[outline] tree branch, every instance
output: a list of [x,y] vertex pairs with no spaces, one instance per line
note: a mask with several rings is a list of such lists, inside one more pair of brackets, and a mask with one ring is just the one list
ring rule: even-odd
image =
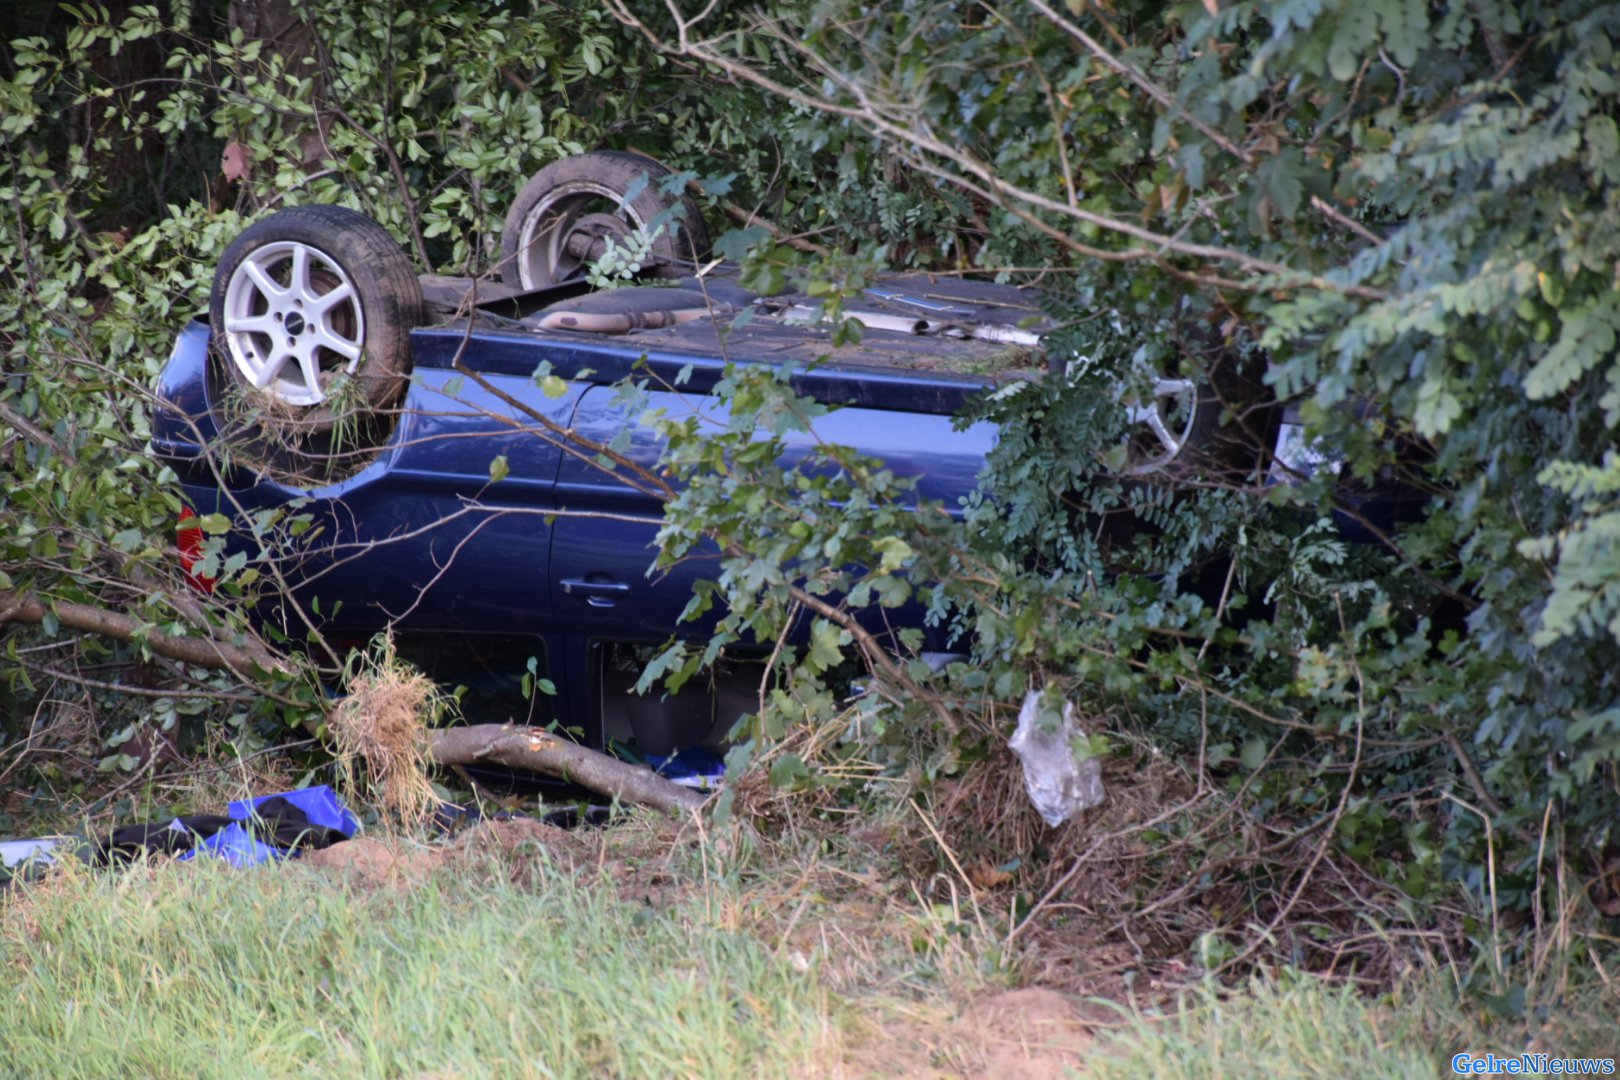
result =
[[155,654],[197,666],[226,669],[250,682],[256,670],[285,674],[289,670],[283,662],[262,651],[212,639],[177,636],[160,631],[130,615],[108,609],[61,601],[49,605],[32,594],[11,590],[0,592],[0,624],[11,623],[39,624],[52,612],[61,625],[80,631],[99,634],[122,641],[143,643]]
[[247,702],[258,700],[257,696],[214,690],[180,690],[143,687],[94,679],[86,676],[23,660],[22,666],[43,675],[90,689],[96,689],[128,695],[160,699],[202,699]]
[[703,794],[662,777],[644,766],[632,765],[539,729],[489,724],[440,729],[432,732],[430,756],[442,766],[499,765],[556,776],[623,802],[647,806],[668,814],[683,814],[700,809],[707,799]]
[[[848,95],[855,104],[841,104],[830,97],[796,89],[722,53],[711,40],[694,39],[691,33],[703,16],[688,19],[681,15],[673,0],[665,0],[678,29],[675,43],[665,40],[627,9],[623,0],[605,0],[614,16],[664,51],[695,59],[798,105],[847,119],[907,150],[913,162],[939,178],[1010,209],[1077,252],[1114,261],[1159,261],[1171,254],[1235,265],[1248,273],[1281,279],[1250,284],[1228,283],[1251,291],[1306,286],[1370,300],[1383,300],[1387,293],[1367,286],[1343,284],[1235,249],[1188,242],[1164,235],[1125,219],[1070,205],[1009,182],[960,143],[935,136],[924,119],[902,115],[905,110],[876,103],[867,87],[840,71],[802,43],[780,32],[775,37],[813,69],[814,75]],[[1036,218],[1035,209],[1138,240],[1145,246],[1113,253],[1086,246]],[[1205,134],[1246,162],[1251,161],[1245,152],[1211,130]],[[949,163],[961,173],[941,167],[929,158]],[[1169,95],[1156,85],[1149,96]]]
[[1043,0],[1026,0],[1030,5],[1045,16],[1050,22],[1079,43],[1105,66],[1134,84],[1152,99],[1187,122],[1211,141],[1246,164],[1252,165],[1254,160],[1251,154],[1196,117],[1171,94],[1133,66],[1120,60],[1076,24],[1067,19]]

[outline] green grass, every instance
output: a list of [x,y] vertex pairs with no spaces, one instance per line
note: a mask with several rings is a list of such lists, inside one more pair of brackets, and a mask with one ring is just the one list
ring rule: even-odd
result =
[[1452,1075],[1450,1060],[1458,1052],[1514,1058],[1528,1048],[1564,1057],[1612,1057],[1620,1046],[1615,996],[1602,985],[1586,984],[1540,1018],[1530,1014],[1506,1019],[1459,998],[1442,971],[1420,973],[1390,994],[1369,1001],[1348,986],[1286,971],[1276,980],[1254,980],[1240,993],[1218,994],[1211,990],[1186,995],[1176,1008],[1120,1012],[1123,1023],[1102,1039],[1087,1075],[1104,1078],[1168,1077],[1219,1080],[1230,1077],[1309,1078],[1373,1077],[1400,1080]]
[[[0,1077],[602,1077],[977,1077],[1023,1036],[973,1013],[1017,979],[969,919],[946,922],[927,904],[874,907],[864,889],[840,900],[798,862],[762,860],[746,872],[705,878],[714,850],[668,844],[624,825],[608,860],[584,853],[580,873],[538,851],[514,885],[506,865],[469,855],[449,858],[420,885],[351,886],[343,876],[296,864],[239,872],[217,864],[139,865],[110,873],[72,867],[0,899]],[[1449,973],[1434,969],[1373,1000],[1303,975],[1256,981],[1239,992],[1191,991],[1170,1007],[1082,1006],[1093,1026],[1082,1050],[1047,1054],[1032,1075],[1118,1077],[1435,1077],[1457,1051],[1511,1055],[1529,1046],[1565,1056],[1612,1054],[1620,1043],[1613,990],[1593,977],[1566,985],[1542,1019],[1494,1017],[1474,999],[1458,999]]]
[[813,980],[773,960],[755,940],[706,925],[680,904],[660,914],[577,886],[566,872],[547,870],[531,890],[442,870],[417,889],[352,890],[299,865],[244,873],[213,865],[176,865],[107,874],[77,873],[8,913],[0,963],[0,1074],[21,1077],[408,1077],[434,1073],[459,1077],[743,1077],[799,1075],[821,1040],[825,1003]]
[[1260,1077],[1275,1078],[1341,1077],[1349,1076],[1432,1080],[1437,1074],[1438,1055],[1431,1041],[1413,1026],[1394,1032],[1347,986],[1332,987],[1313,980],[1301,978],[1252,985],[1246,993],[1221,1000],[1212,995],[1198,995],[1166,1015],[1126,1014],[1126,1025],[1106,1038],[1094,1075],[1109,1078],[1152,1076],[1194,1078]]

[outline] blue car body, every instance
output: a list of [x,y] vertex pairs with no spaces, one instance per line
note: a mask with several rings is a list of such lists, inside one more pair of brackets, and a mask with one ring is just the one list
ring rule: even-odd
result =
[[[506,296],[473,312],[453,294],[434,319],[410,332],[411,376],[386,439],[366,450],[362,466],[334,481],[307,485],[271,470],[232,464],[226,384],[203,320],[185,326],[160,379],[153,450],[174,468],[193,509],[238,522],[232,549],[252,559],[260,552],[243,524],[266,512],[289,507],[312,523],[297,559],[277,561],[287,590],[271,601],[301,605],[301,618],[266,612],[297,634],[310,618],[340,648],[391,628],[408,660],[468,689],[462,706],[472,720],[561,721],[589,744],[631,739],[652,755],[720,740],[757,690],[757,669],[663,700],[634,700],[635,656],[678,633],[702,635],[708,623],[680,623],[696,580],[714,576],[714,559],[692,558],[664,570],[652,569],[662,508],[657,498],[596,463],[592,446],[615,444],[635,464],[654,467],[662,449],[659,437],[623,404],[614,385],[632,373],[652,387],[649,404],[671,417],[723,415],[711,392],[730,361],[785,367],[797,392],[837,408],[814,421],[813,434],[790,437],[784,467],[800,459],[814,440],[851,446],[915,481],[918,496],[954,509],[974,488],[998,433],[991,423],[959,425],[954,417],[990,386],[1038,374],[1037,305],[1014,287],[891,274],[871,294],[866,339],[834,348],[825,332],[803,324],[801,300],[743,297],[763,318],[724,320],[716,315],[678,326],[606,335],[539,325],[556,297]],[[1366,498],[1342,524],[1351,537],[1391,515],[1389,499]],[[1316,467],[1295,426],[1281,440],[1305,472]],[[556,698],[534,700],[516,690],[526,677],[554,682]],[[894,624],[921,626],[920,609],[889,613]],[[941,630],[925,629],[925,650],[949,650]],[[660,290],[631,290],[625,302],[657,303]],[[504,456],[506,474],[492,483],[491,462]]]
[[[336,482],[310,487],[232,462],[221,450],[221,387],[206,321],[185,326],[161,375],[153,450],[173,467],[193,509],[243,522],[262,511],[288,507],[312,520],[311,541],[287,573],[292,596],[320,620],[329,639],[356,644],[388,626],[405,642],[427,643],[427,655],[452,638],[476,643],[426,661],[468,669],[445,674],[475,687],[485,643],[503,642],[489,679],[511,688],[526,655],[541,658],[533,672],[555,683],[559,696],[511,719],[560,719],[594,745],[626,733],[615,698],[630,681],[611,670],[613,651],[704,629],[677,621],[698,579],[713,574],[713,561],[692,558],[669,570],[652,571],[660,507],[657,499],[591,462],[592,454],[555,438],[532,414],[602,445],[629,431],[628,458],[651,467],[661,451],[659,438],[621,405],[612,384],[633,371],[672,389],[651,391],[652,403],[676,417],[718,407],[709,393],[726,361],[681,336],[538,333],[521,325],[432,324],[412,331],[413,372],[392,431],[360,470]],[[955,507],[972,488],[997,435],[992,424],[959,427],[952,417],[988,384],[983,376],[854,363],[820,365],[766,354],[740,360],[792,365],[795,390],[837,407],[814,423],[814,437],[880,457],[897,474],[916,478],[919,496]],[[712,724],[687,725],[685,737],[651,735],[640,740],[660,754],[697,736],[716,742],[730,722],[717,714]],[[567,385],[560,397],[544,394],[533,376],[542,363]],[[790,438],[787,465],[803,455],[811,437]],[[504,455],[509,473],[491,484],[491,461]],[[458,358],[496,393],[453,370]],[[257,545],[239,534],[232,547],[252,554]],[[509,712],[519,708],[510,693],[494,696]]]

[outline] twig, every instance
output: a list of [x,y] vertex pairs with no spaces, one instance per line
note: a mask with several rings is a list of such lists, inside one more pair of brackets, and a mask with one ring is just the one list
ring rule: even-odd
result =
[[[771,235],[779,241],[802,252],[824,256],[828,254],[828,249],[824,246],[794,235],[789,235],[780,226],[769,220],[761,217],[730,200],[723,200],[720,205],[727,215],[745,226],[757,226],[765,228]],[[692,186],[697,186],[695,180]]]
[[0,402],[0,417],[35,444],[50,449],[63,459],[71,461],[73,456],[69,450],[54,437],[4,402]]
[[398,155],[390,144],[358,122],[337,103],[329,101],[327,107],[331,113],[373,144],[384,156],[392,173],[404,204],[414,246],[420,265],[426,270],[432,267],[421,230],[417,205],[411,193],[403,167]]
[[1499,908],[1497,897],[1495,846],[1491,817],[1477,807],[1449,792],[1442,792],[1443,796],[1479,817],[1484,827],[1487,844],[1487,862],[1489,897],[1491,906],[1492,948],[1495,965],[1495,973],[1499,978],[1505,971],[1502,955]]
[[[1311,861],[1302,873],[1291,895],[1260,934],[1240,953],[1221,964],[1217,969],[1217,975],[1246,960],[1253,955],[1267,942],[1296,906],[1336,837],[1337,828],[1347,808],[1358,774],[1362,756],[1366,705],[1364,697],[1365,685],[1353,647],[1347,653],[1357,685],[1356,738],[1352,765],[1328,825]],[[1342,630],[1347,640],[1350,636],[1346,627],[1341,594],[1335,590],[1334,597]]]
[[766,689],[773,675],[774,669],[798,614],[798,605],[795,601],[790,607],[784,619],[783,627],[778,636],[761,676],[758,691],[759,710],[763,713],[766,707]]
[[24,660],[18,660],[21,665],[39,673],[88,688],[105,690],[135,696],[154,698],[188,699],[201,698],[216,700],[252,702],[260,700],[260,696],[209,690],[178,691],[171,689],[148,688],[98,680]]
[[[826,95],[798,90],[720,52],[707,41],[694,39],[692,33],[704,15],[688,18],[671,1],[666,5],[676,25],[676,41],[667,41],[627,8],[624,0],[607,0],[610,11],[621,23],[638,31],[657,48],[699,60],[793,103],[852,121],[910,151],[905,156],[924,171],[1007,209],[1079,254],[1116,261],[1157,261],[1170,253],[1234,265],[1249,273],[1279,280],[1248,283],[1197,275],[1200,284],[1251,290],[1308,286],[1368,300],[1384,300],[1386,292],[1368,286],[1343,284],[1238,250],[1188,242],[1165,236],[1126,219],[1091,211],[1013,184],[959,143],[942,138],[875,103],[867,88],[787,35],[777,35],[782,45],[798,54],[824,80],[851,97],[854,104],[842,104]],[[1043,210],[1137,240],[1149,246],[1113,253],[1085,245],[1037,217]],[[1211,129],[1206,134],[1247,162],[1251,160],[1240,149]],[[962,172],[951,172],[929,158],[950,163]],[[1158,95],[1168,95],[1136,73]]]
[[1385,241],[1362,224],[1347,216],[1317,195],[1313,194],[1310,199],[1310,205],[1338,224],[1360,236],[1376,246],[1381,246]]
[[963,869],[954,852],[945,841],[934,823],[918,805],[914,799],[908,799],[908,803],[917,814],[966,887],[981,933],[988,937],[988,929],[984,923],[975,887]]
[[[1495,819],[1504,818],[1505,811],[1489,792],[1475,763],[1455,733],[1447,731],[1441,737],[1456,758],[1460,769],[1479,802]],[[1535,847],[1535,837],[1523,827],[1508,825],[1509,830],[1527,846]]]
[[1119,59],[1077,25],[1066,18],[1043,0],[1026,0],[1030,5],[1043,14],[1057,27],[1080,43],[1106,66],[1134,84],[1151,98],[1192,126],[1212,142],[1245,164],[1252,165],[1254,160],[1251,154],[1196,117],[1170,93],[1155,83],[1139,70]]

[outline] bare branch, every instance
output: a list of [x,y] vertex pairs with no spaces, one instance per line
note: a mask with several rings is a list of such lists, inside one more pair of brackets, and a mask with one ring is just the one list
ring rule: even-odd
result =
[[259,700],[258,696],[210,689],[194,690],[183,690],[143,687],[94,679],[83,675],[24,660],[19,662],[25,667],[42,675],[91,689],[96,689],[128,695],[161,699],[202,699],[250,702]]
[[218,640],[175,636],[158,630],[128,614],[97,607],[60,601],[49,605],[34,595],[15,591],[0,591],[0,624],[13,622],[39,624],[52,612],[61,624],[75,630],[99,634],[126,642],[141,641],[157,655],[202,667],[227,669],[247,681],[252,681],[256,669],[284,673],[288,671],[285,663],[260,652]]
[[1369,230],[1365,226],[1344,214],[1317,195],[1312,195],[1310,201],[1311,205],[1329,219],[1368,241],[1376,247],[1384,244],[1384,239]]
[[[816,80],[832,84],[855,103],[845,104],[827,95],[793,87],[725,54],[718,39],[694,39],[692,32],[700,20],[683,18],[670,0],[669,6],[677,27],[677,40],[671,44],[629,11],[623,0],[605,0],[614,16],[662,49],[702,62],[801,106],[848,119],[907,152],[908,159],[936,177],[1008,209],[1076,253],[1112,261],[1150,261],[1159,263],[1170,254],[1227,264],[1274,280],[1246,284],[1221,278],[1222,286],[1249,290],[1310,287],[1371,300],[1385,299],[1385,292],[1365,286],[1343,284],[1232,248],[1189,242],[1151,230],[1128,219],[1067,204],[1005,180],[998,171],[959,142],[935,135],[917,110],[874,100],[872,88],[848,76],[807,46],[764,22],[758,32],[769,33],[810,68]],[[1039,210],[1139,241],[1143,246],[1112,252],[1082,244],[1033,213]],[[1251,158],[1212,130],[1208,135],[1247,163]],[[1156,101],[1167,93],[1136,73]],[[1086,40],[1112,59],[1112,55],[1087,35]],[[1135,71],[1115,59],[1123,75]],[[1182,278],[1187,272],[1164,268]]]
[[1134,67],[1119,59],[1077,25],[1066,18],[1043,0],[1026,0],[1030,5],[1047,17],[1049,21],[1078,42],[1100,62],[1135,85],[1156,102],[1176,114],[1217,145],[1246,164],[1253,165],[1254,159],[1248,152],[1193,115],[1171,94]]
[[559,777],[623,802],[645,805],[668,814],[684,814],[700,809],[706,801],[705,795],[660,776],[644,766],[631,765],[542,730],[490,724],[438,729],[431,734],[430,757],[442,766],[500,765]]

